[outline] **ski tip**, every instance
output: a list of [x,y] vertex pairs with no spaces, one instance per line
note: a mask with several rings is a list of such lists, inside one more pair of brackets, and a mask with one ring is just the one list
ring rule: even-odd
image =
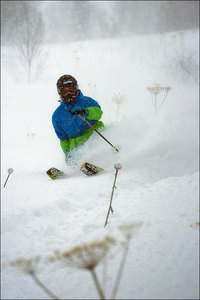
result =
[[102,168],[87,162],[84,162],[80,169],[85,175],[89,176],[94,175],[103,170]]
[[55,179],[59,177],[60,176],[64,175],[64,172],[60,171],[60,170],[53,167],[51,168],[50,169],[46,171],[46,173],[50,178],[54,180]]

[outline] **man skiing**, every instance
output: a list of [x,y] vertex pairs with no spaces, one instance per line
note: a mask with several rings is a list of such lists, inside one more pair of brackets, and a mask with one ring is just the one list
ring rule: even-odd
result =
[[77,163],[79,146],[85,143],[93,133],[93,129],[83,120],[86,119],[96,130],[102,128],[104,125],[102,121],[99,121],[103,113],[99,104],[93,99],[89,97],[83,95],[81,91],[78,87],[77,80],[73,76],[69,75],[63,75],[58,79],[57,84],[57,90],[60,97],[60,105],[54,112],[52,116],[52,123],[57,136],[60,140],[60,144],[65,156],[66,163],[69,165],[74,165]]

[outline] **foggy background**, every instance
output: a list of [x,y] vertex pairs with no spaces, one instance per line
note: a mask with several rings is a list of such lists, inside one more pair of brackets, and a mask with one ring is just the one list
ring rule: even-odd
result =
[[[198,30],[199,24],[199,1],[1,1],[1,39],[2,51],[1,58],[4,63],[6,70],[10,70],[14,77],[18,80],[25,80],[29,82],[42,77],[45,71],[49,69],[48,63],[50,60],[51,46],[60,45],[69,45],[75,42],[95,41],[100,40],[103,42],[109,40],[146,36],[157,34],[163,37],[163,34],[171,32],[178,32],[183,44],[184,36],[184,32],[191,30]],[[171,67],[177,66],[183,73],[192,75],[195,81],[198,81],[198,46],[193,42],[189,45],[182,45],[181,50],[177,54],[177,47],[174,40],[174,55],[170,59],[171,63]],[[76,63],[77,65],[81,57],[75,56]],[[196,52],[191,53],[192,48],[196,48]],[[77,50],[74,50],[74,55],[76,55]],[[122,46],[125,40],[121,40]],[[149,59],[151,55],[149,52]]]
[[162,33],[172,31],[186,30],[198,28],[199,24],[199,1],[1,1],[1,30],[2,44],[11,45],[15,43],[16,38],[22,38],[24,30],[27,30],[27,24],[32,24],[28,30],[35,31],[38,39],[36,43],[63,43],[81,40],[101,39],[131,36],[137,34],[145,34]]

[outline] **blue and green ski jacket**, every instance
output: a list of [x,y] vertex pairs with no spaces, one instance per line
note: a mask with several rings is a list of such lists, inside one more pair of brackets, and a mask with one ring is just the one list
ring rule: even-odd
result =
[[86,119],[95,129],[99,129],[104,126],[103,122],[99,121],[103,113],[99,104],[93,99],[89,97],[83,95],[79,89],[79,94],[75,100],[70,104],[68,104],[63,101],[61,102],[59,107],[55,111],[52,116],[52,123],[57,136],[60,140],[61,149],[65,152],[70,151],[74,148],[83,143],[90,137],[94,130],[79,117],[80,116],[70,114],[70,109],[75,106],[81,107],[81,109],[87,109],[89,113]]

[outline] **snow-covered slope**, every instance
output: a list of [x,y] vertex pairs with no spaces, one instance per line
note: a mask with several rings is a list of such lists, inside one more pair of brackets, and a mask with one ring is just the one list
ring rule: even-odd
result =
[[[2,206],[2,299],[48,299],[47,295],[35,284],[31,277],[10,266],[9,262],[19,257],[29,258],[39,255],[42,261],[36,274],[60,299],[98,299],[98,295],[89,272],[72,269],[61,264],[45,263],[46,259],[56,250],[64,251],[81,244],[103,239],[106,235],[113,236],[117,241],[110,253],[106,286],[104,290],[107,298],[110,298],[123,249],[120,244],[123,239],[119,226],[141,222],[142,226],[132,238],[117,295],[117,299],[199,299],[198,246],[199,215],[198,198],[198,86],[193,77],[186,73],[176,63],[180,57],[196,56],[198,52],[198,32],[175,32],[167,34],[116,40],[108,40],[58,45],[45,45],[48,52],[48,64],[41,79],[29,84],[18,81],[12,71],[17,69],[17,61],[11,58],[11,49],[3,48],[2,53]],[[84,147],[81,162],[88,161],[103,167],[104,171],[93,177],[87,177],[79,171],[79,167],[74,170],[69,169],[65,164],[64,157],[51,124],[51,115],[58,105],[58,98],[55,85],[58,77],[66,73],[75,76],[83,93],[96,99],[104,111],[103,120],[106,126],[102,134],[114,144],[118,144],[122,147],[120,153],[113,153],[111,147],[95,133]],[[155,113],[153,96],[146,88],[155,84],[173,87],[162,106]],[[115,173],[114,164],[119,162],[123,165],[118,174],[113,203],[114,214],[110,215],[108,225],[104,227]],[[46,170],[53,166],[65,171],[65,177],[54,181],[47,177]],[[118,115],[116,105],[112,100],[118,93],[126,99],[121,105]],[[14,168],[14,173],[10,175],[7,185],[3,188],[8,168]],[[102,264],[96,270],[101,282],[102,276]],[[159,94],[158,99],[160,105],[165,94]]]

